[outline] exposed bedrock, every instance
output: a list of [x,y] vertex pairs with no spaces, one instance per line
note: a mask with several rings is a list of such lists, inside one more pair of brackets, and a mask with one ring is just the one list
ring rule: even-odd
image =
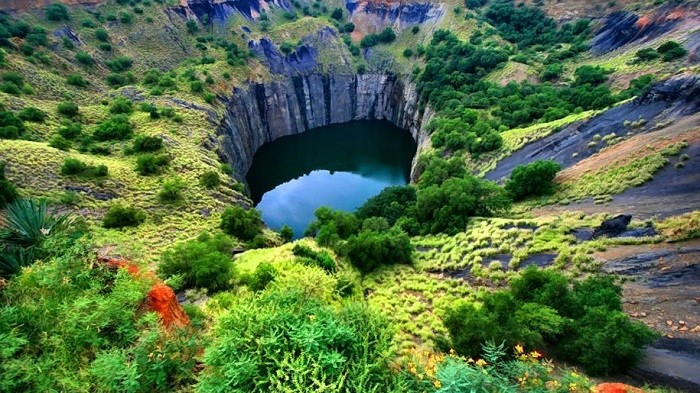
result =
[[[410,132],[418,144],[418,153],[429,144],[429,138],[424,128],[433,113],[429,110],[419,110],[418,95],[414,85],[393,75],[381,74],[356,75],[352,74],[309,74],[289,77],[281,80],[250,85],[243,89],[235,89],[231,99],[226,102],[227,110],[218,132],[222,137],[220,154],[234,168],[236,177],[242,179],[252,163],[253,156],[259,147],[282,136],[297,134],[313,128],[356,120],[386,120]],[[416,178],[415,159],[411,177]]]
[[517,165],[543,159],[551,159],[557,161],[564,169],[593,155],[600,149],[588,148],[588,143],[597,135],[604,137],[610,134],[624,135],[628,130],[624,121],[633,122],[643,118],[647,125],[636,133],[651,132],[657,124],[696,114],[700,109],[700,77],[684,75],[680,75],[653,85],[648,92],[629,102],[616,106],[582,122],[576,122],[564,127],[558,132],[528,144],[502,160],[485,177],[491,180],[506,178]]

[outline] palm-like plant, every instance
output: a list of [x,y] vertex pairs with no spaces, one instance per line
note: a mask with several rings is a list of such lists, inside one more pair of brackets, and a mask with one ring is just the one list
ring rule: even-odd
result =
[[38,202],[31,199],[16,200],[7,206],[4,217],[0,217],[0,274],[7,276],[15,274],[23,267],[32,264],[37,254],[36,249],[45,238],[65,231],[72,222],[71,214],[60,214],[56,208],[49,209],[45,201]]

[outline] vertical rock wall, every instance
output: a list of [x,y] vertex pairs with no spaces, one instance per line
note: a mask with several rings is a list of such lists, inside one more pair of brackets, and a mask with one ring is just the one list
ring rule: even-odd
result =
[[[356,120],[387,120],[411,133],[418,144],[418,153],[430,143],[424,127],[432,116],[431,110],[418,111],[418,95],[413,84],[391,75],[372,74],[368,75],[332,75],[310,74],[262,84],[253,84],[244,89],[236,89],[227,105],[227,111],[219,130],[222,137],[221,154],[234,168],[236,176],[242,179],[252,163],[253,156],[259,147],[280,137],[300,133],[313,128]],[[414,158],[412,179],[416,178]]]

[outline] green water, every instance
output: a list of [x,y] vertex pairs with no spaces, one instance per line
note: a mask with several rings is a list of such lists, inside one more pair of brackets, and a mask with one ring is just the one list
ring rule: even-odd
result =
[[408,132],[384,121],[358,121],[317,128],[301,134],[283,137],[261,147],[254,156],[253,163],[246,176],[254,202],[262,214],[264,222],[272,229],[279,230],[285,223],[291,227],[298,239],[313,219],[313,213],[318,207],[327,206],[338,210],[353,211],[367,200],[389,186],[408,184],[410,176],[411,161],[416,151],[416,143]]

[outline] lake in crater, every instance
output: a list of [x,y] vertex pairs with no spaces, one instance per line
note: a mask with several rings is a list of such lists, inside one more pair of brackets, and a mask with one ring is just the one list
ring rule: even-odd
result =
[[354,211],[368,199],[389,186],[404,185],[409,182],[411,165],[417,146],[409,132],[401,129],[386,121],[356,121],[313,129],[300,134],[283,137],[262,146],[256,153],[246,177],[256,208],[261,211],[263,220],[271,229],[278,230],[287,223],[294,231],[295,238],[300,238],[308,225],[314,218],[313,212],[323,205],[337,210]]

